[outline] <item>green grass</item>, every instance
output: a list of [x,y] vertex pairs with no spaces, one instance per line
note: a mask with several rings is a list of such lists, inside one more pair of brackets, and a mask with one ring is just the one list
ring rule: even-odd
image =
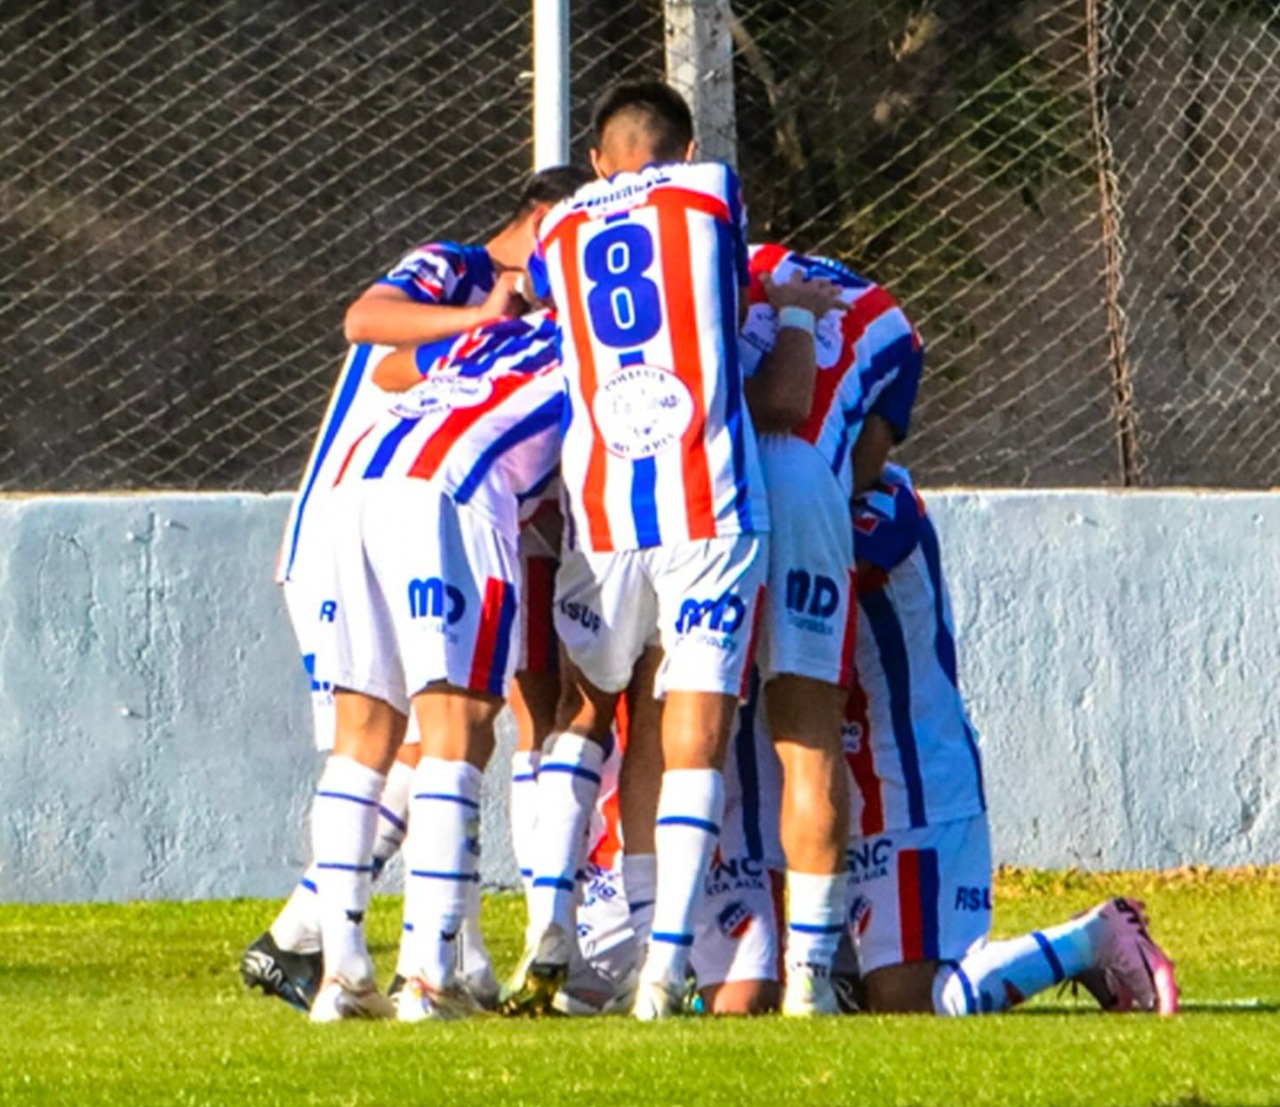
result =
[[[133,1105],[239,1104],[396,1105],[441,1104],[675,1104],[834,1103],[879,1104],[1280,1104],[1280,868],[1227,874],[1191,871],[1156,876],[1088,877],[1073,873],[1006,873],[998,883],[997,934],[1051,924],[1113,891],[1134,891],[1147,900],[1156,934],[1176,959],[1188,1012],[1175,1019],[1103,1016],[1083,1001],[1047,995],[1015,1014],[968,1020],[862,1017],[797,1024],[774,1017],[750,1021],[697,1018],[653,1026],[610,1020],[524,1022],[488,1019],[461,1024],[312,1026],[281,1003],[243,993],[234,970],[242,947],[269,921],[276,904],[256,901],[108,906],[0,906],[0,1104]],[[514,962],[522,907],[506,894],[485,903],[485,927],[500,970]],[[383,972],[390,974],[399,904],[380,899],[371,915],[372,935]]]

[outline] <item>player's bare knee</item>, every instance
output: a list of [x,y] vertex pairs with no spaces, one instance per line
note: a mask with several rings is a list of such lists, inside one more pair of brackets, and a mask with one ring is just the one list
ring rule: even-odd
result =
[[700,990],[704,1011],[711,1014],[729,1016],[751,1016],[765,1014],[776,1011],[780,1003],[780,988],[777,982],[768,980],[731,981],[724,984],[711,986]]

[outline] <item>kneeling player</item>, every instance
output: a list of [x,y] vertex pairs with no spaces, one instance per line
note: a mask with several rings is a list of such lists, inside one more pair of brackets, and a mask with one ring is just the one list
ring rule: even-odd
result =
[[858,584],[857,682],[849,701],[845,730],[846,754],[855,783],[849,855],[850,927],[867,1008],[874,1012],[932,1012],[956,1015],[1001,1011],[1063,980],[1077,979],[1109,1009],[1137,1008],[1171,1014],[1178,1003],[1171,962],[1149,936],[1141,903],[1125,898],[1111,899],[1067,923],[1009,940],[987,941],[991,917],[991,856],[979,751],[957,685],[955,642],[936,533],[904,469],[887,465],[880,485],[856,499],[854,521]]

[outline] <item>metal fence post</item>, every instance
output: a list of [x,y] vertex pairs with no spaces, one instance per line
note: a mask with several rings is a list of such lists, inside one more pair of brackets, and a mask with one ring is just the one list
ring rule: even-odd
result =
[[734,99],[732,22],[734,17],[728,0],[664,0],[665,22],[666,75],[668,82],[685,96],[691,106],[700,158],[736,164],[736,129]]

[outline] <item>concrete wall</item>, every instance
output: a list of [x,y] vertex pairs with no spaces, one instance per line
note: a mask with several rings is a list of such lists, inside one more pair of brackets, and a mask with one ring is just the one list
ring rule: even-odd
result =
[[[287,503],[285,496],[149,496],[0,498],[0,902],[283,895],[306,860],[305,814],[314,777],[305,689],[270,566]],[[929,496],[941,533],[959,624],[962,679],[984,740],[997,860],[1024,865],[1117,868],[1280,861],[1280,497],[1262,494],[952,491]],[[502,779],[493,773],[487,797],[486,880],[510,881],[514,869],[501,812]]]

